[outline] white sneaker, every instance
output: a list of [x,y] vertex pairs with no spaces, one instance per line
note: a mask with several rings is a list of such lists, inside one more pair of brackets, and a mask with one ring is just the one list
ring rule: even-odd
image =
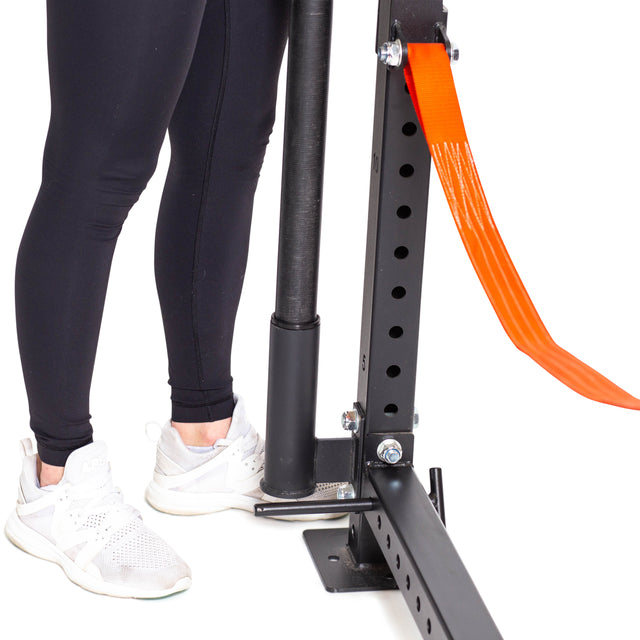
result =
[[10,541],[28,553],[60,565],[70,580],[89,591],[118,597],[149,598],[162,597],[188,588],[191,584],[191,570],[164,541],[144,526],[138,511],[123,502],[119,489],[113,487],[106,446],[103,442],[94,442],[73,452],[67,460],[62,480],[55,486],[40,489],[36,468],[36,458],[29,438],[21,441],[24,457],[16,508],[6,523],[5,532]]
[[[259,486],[264,474],[264,442],[248,421],[243,399],[234,394],[235,406],[229,431],[226,438],[218,440],[212,450],[195,452],[185,446],[177,430],[168,421],[163,428],[157,443],[156,462],[153,478],[146,491],[146,499],[156,510],[177,515],[194,515],[211,513],[231,508],[235,508],[253,512],[255,503],[284,501],[264,493]],[[340,483],[317,484],[316,492],[303,500],[335,500]],[[311,520],[341,517],[346,514],[319,514],[278,517],[287,520]]]

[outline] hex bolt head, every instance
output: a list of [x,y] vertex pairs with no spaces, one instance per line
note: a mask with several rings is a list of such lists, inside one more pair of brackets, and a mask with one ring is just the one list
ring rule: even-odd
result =
[[451,49],[450,58],[451,64],[454,64],[458,62],[460,57],[460,52],[458,47],[452,42],[450,43]]
[[384,64],[390,67],[399,67],[402,62],[402,44],[400,40],[396,40],[391,42],[386,42],[381,45],[378,50],[378,59]]
[[342,416],[342,423],[343,429],[357,433],[359,426],[360,421],[357,410],[351,410],[343,413]]
[[378,458],[384,462],[392,465],[398,463],[401,459],[403,454],[402,447],[399,442],[394,439],[386,439],[379,444],[377,451]]
[[339,486],[337,490],[337,500],[351,499],[355,499],[355,490],[352,484],[346,483]]
[[414,425],[414,429],[418,427],[419,425],[419,414],[417,408],[414,407],[414,419],[413,421]]

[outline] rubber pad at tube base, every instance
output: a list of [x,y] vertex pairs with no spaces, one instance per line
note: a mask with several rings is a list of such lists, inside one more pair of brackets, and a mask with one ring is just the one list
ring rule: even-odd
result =
[[552,375],[579,394],[596,401],[629,409],[640,410],[640,400],[631,395],[555,343],[544,325],[523,284],[496,227],[479,178],[468,141],[458,101],[448,56],[443,44],[408,44],[408,63],[404,71],[409,91],[460,236],[478,277],[504,329],[517,348],[529,356]]

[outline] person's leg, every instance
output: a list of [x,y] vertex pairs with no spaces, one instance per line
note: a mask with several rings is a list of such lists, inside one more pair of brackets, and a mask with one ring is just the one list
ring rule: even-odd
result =
[[[209,513],[235,507],[253,512],[256,502],[272,500],[260,488],[264,464],[264,442],[249,422],[242,397],[233,394],[230,361],[234,326],[247,260],[253,199],[262,161],[274,120],[278,74],[287,35],[289,2],[282,0],[211,0],[208,5],[194,59],[169,129],[172,143],[172,157],[160,213],[156,237],[156,275],[168,347],[172,393],[172,419],[160,432],[153,478],[146,489],[147,502],[160,511],[181,515]],[[320,484],[309,500],[336,499],[338,484]],[[336,514],[301,518],[340,516]],[[215,87],[207,83],[215,77]]]
[[20,247],[16,275],[16,301],[19,341],[33,427],[41,460],[32,452],[30,440],[22,441],[24,456],[17,503],[4,528],[9,539],[25,551],[59,564],[71,580],[91,591],[125,597],[161,597],[190,587],[190,569],[164,541],[143,525],[139,512],[124,503],[118,489],[113,486],[104,442],[92,442],[89,408],[89,391],[112,253],[124,221],[154,171],[161,145],[193,57],[207,0],[48,0],[48,32],[52,112],[44,159],[43,181]]
[[126,216],[155,170],[158,154],[189,69],[207,0],[47,0],[49,62],[51,90],[51,119],[44,156],[42,184],[22,239],[16,268],[16,305],[18,337],[33,429],[46,476],[45,484],[59,477],[69,453],[93,441],[89,409],[89,392],[110,265],[116,241]]
[[278,78],[287,32],[289,3],[282,0],[210,0],[205,11],[202,29],[189,73],[169,128],[172,149],[171,162],[159,214],[156,238],[156,276],[168,349],[173,423],[187,445],[208,446],[226,435],[234,408],[230,363],[233,332],[247,260],[254,192],[274,119]]

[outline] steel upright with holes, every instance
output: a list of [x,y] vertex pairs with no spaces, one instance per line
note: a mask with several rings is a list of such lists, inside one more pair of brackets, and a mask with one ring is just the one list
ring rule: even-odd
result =
[[327,591],[345,591],[400,588],[423,638],[466,640],[496,640],[502,638],[445,530],[441,470],[431,470],[432,493],[428,495],[413,470],[414,403],[430,159],[400,68],[391,69],[389,63],[402,64],[403,46],[410,42],[446,41],[446,13],[441,0],[380,0],[376,50],[382,47],[377,77],[358,388],[353,410],[344,415],[344,426],[351,431],[351,438],[320,440],[315,438],[315,402],[319,322],[315,310],[317,264],[332,0],[292,0],[292,9],[278,283],[278,300],[272,322],[264,489],[280,497],[298,497],[310,494],[316,482],[349,481],[354,490],[345,501],[257,505],[256,515],[351,511],[349,528],[306,530],[305,539]]

